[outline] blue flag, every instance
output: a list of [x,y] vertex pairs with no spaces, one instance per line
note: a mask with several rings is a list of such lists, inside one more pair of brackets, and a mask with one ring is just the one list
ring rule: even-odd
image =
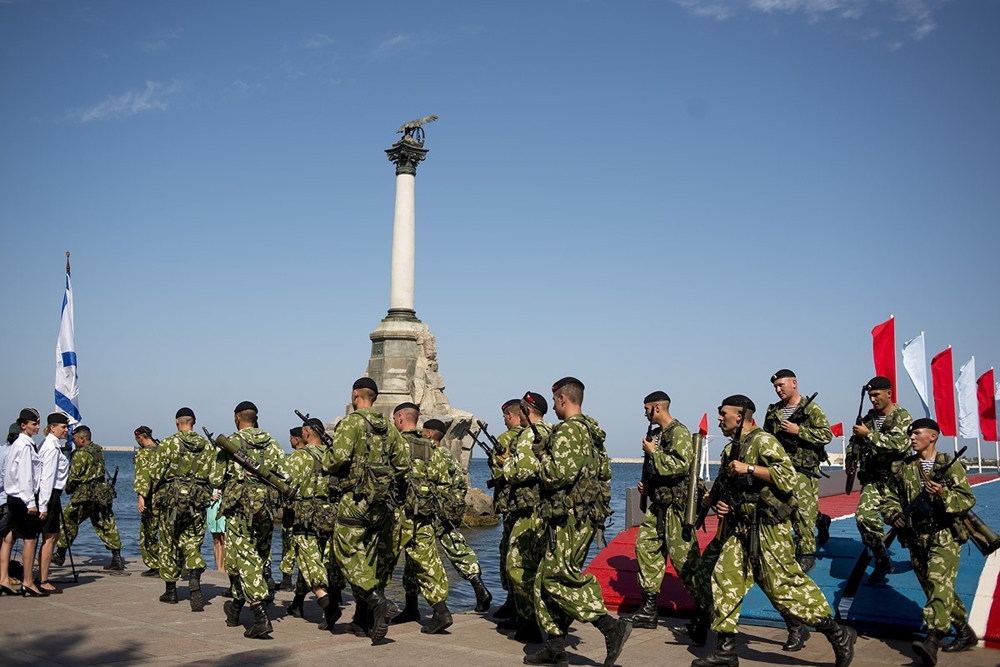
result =
[[55,398],[55,408],[68,414],[71,426],[81,421],[78,399],[77,359],[74,338],[74,315],[68,251],[67,253],[65,292],[61,314],[61,320],[56,351]]

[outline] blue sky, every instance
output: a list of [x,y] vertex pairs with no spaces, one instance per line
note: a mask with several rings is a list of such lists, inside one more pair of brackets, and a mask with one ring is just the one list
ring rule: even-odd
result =
[[[2,407],[12,418],[23,404],[50,410],[65,253],[72,250],[82,414],[100,443],[131,445],[131,429],[144,422],[165,436],[177,407],[190,405],[213,431],[230,427],[232,406],[247,398],[259,404],[263,426],[281,437],[295,422],[293,407],[330,420],[343,413],[351,384],[366,368],[372,331],[388,307],[389,261],[395,178],[385,154],[401,122],[433,113],[441,120],[426,127],[429,156],[417,172],[416,310],[435,334],[450,401],[498,426],[501,401],[572,374],[588,384],[585,408],[606,427],[613,456],[640,456],[641,397],[658,388],[674,397],[674,414],[692,427],[726,395],[746,392],[762,407],[774,397],[767,378],[779,367],[792,367],[834,421],[852,421],[860,387],[873,374],[869,329],[895,313],[899,345],[924,329],[929,357],[951,343],[957,367],[974,353],[980,373],[997,362],[996,255],[1000,217],[1000,2],[936,2],[928,0],[741,0],[362,3],[21,2],[0,2],[0,222],[7,259],[0,267]],[[916,413],[920,405],[899,364],[901,402]]]

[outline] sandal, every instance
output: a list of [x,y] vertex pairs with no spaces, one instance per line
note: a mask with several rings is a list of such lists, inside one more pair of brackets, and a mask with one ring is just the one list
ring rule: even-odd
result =
[[38,581],[38,588],[42,591],[46,592],[50,594],[62,594],[63,591],[46,580],[47,581]]

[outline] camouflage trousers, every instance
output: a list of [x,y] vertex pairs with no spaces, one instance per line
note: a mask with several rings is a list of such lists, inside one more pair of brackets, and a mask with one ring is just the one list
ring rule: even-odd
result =
[[158,533],[159,519],[157,511],[147,506],[147,510],[141,516],[139,530],[139,546],[142,559],[148,568],[154,569],[159,567],[159,554],[160,548],[158,538]]
[[401,507],[389,511],[387,520],[383,524],[378,536],[376,555],[376,577],[379,583],[378,590],[383,592],[391,581],[404,546],[404,525],[406,518]]
[[447,600],[449,591],[448,580],[437,545],[436,532],[433,519],[419,519],[405,518],[403,522],[403,550],[405,558],[403,581],[404,589],[407,595],[415,595],[418,591],[422,592],[428,604],[433,605]]
[[346,582],[333,551],[333,543],[332,536],[323,535],[320,539],[324,562],[327,573],[328,588],[332,590],[343,590],[346,586]]
[[288,550],[290,554],[290,559],[293,563],[297,562],[299,567],[299,580],[306,590],[314,591],[318,588],[328,588],[328,576],[327,565],[319,538],[314,534],[297,533],[290,535],[290,544]]
[[597,620],[607,614],[600,586],[593,574],[582,575],[582,570],[595,530],[590,519],[578,519],[573,511],[563,519],[543,526],[543,542],[545,550],[539,565],[534,584],[534,596],[535,612],[540,627],[550,636],[564,636],[572,620],[589,623]]
[[887,491],[885,485],[878,483],[869,483],[862,487],[856,513],[856,522],[863,543],[868,547],[873,548],[882,543],[884,538],[884,510]]
[[510,586],[508,581],[507,560],[507,556],[509,549],[511,532],[515,519],[509,511],[502,514],[502,532],[499,544],[499,569],[500,583],[504,591],[510,591]]
[[270,542],[273,529],[273,522],[258,520],[250,524],[245,517],[235,515],[226,515],[225,547],[225,568],[228,575],[239,578],[232,591],[235,599],[243,599],[252,604],[263,601],[268,595],[268,585],[264,578],[264,567],[270,563]]
[[[207,517],[204,511],[198,514],[179,517],[173,516],[174,512],[164,508],[160,513],[160,544],[159,575],[164,582],[175,582],[179,579],[182,566],[190,570],[204,570],[207,565],[200,551],[205,540]],[[227,536],[227,552],[229,547]]]
[[338,506],[338,517],[332,540],[332,550],[336,561],[347,583],[351,585],[356,598],[377,589],[380,585],[376,570],[381,539],[391,539],[391,528],[388,538],[383,534],[387,532],[387,524],[393,523],[390,510],[385,506],[369,507],[367,502],[363,499],[356,501],[354,494],[349,493],[342,497]]
[[[670,507],[663,507],[654,503],[647,512],[640,526],[636,537],[635,550],[638,567],[638,581],[644,592],[658,596],[665,574],[666,561],[669,557],[681,582],[694,599],[698,609],[708,609],[711,601],[703,596],[696,583],[698,569],[701,553],[695,530],[683,528],[683,518],[680,512]],[[657,515],[662,512],[662,523]]]
[[283,524],[281,530],[282,553],[279,565],[279,569],[281,573],[289,576],[293,574],[296,560],[295,551],[293,544],[293,540],[292,527]]
[[508,574],[508,590],[520,618],[530,621],[535,619],[534,586],[538,566],[542,557],[546,536],[541,522],[533,513],[525,516],[518,516],[513,522],[510,534],[506,566]]
[[94,528],[96,534],[102,541],[108,550],[119,550],[123,547],[111,506],[99,506],[90,502],[76,503],[71,499],[63,510],[61,521],[61,532],[58,542],[58,547],[66,548],[72,545],[78,534],[79,526],[85,519],[89,519]]
[[967,612],[965,606],[955,591],[955,584],[958,572],[961,548],[955,541],[949,528],[931,534],[912,537],[907,540],[913,570],[927,597],[927,602],[923,609],[923,620],[928,629],[934,629],[947,633],[952,625],[967,621]]
[[792,517],[792,523],[796,553],[802,555],[810,555],[815,554],[817,547],[815,530],[819,512],[818,493],[818,479],[796,471],[793,494],[798,504],[798,508]]
[[446,527],[440,527],[438,531],[438,539],[444,555],[461,577],[467,580],[474,576],[482,574],[477,555],[458,528],[452,528],[448,531]]
[[774,525],[759,525],[759,552],[754,559],[748,552],[749,529],[741,524],[724,539],[716,537],[717,546],[703,553],[703,571],[711,571],[711,588],[713,605],[712,629],[719,633],[736,633],[743,599],[753,584],[757,583],[775,608],[809,626],[814,626],[824,619],[832,617],[832,611],[823,594],[814,581],[803,573],[795,557],[791,523],[787,521]]

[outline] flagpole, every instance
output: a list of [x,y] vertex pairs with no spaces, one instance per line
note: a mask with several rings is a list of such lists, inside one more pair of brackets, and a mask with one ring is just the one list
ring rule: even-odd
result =
[[977,444],[978,466],[978,473],[982,475],[982,456],[981,447],[980,436],[977,435]]

